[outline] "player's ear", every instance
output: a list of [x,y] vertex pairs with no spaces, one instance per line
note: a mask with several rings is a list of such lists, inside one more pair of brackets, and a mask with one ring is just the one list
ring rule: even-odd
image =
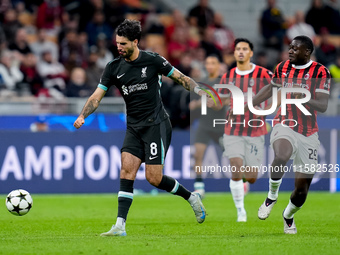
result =
[[133,42],[134,46],[137,46],[138,44],[138,40],[136,38]]

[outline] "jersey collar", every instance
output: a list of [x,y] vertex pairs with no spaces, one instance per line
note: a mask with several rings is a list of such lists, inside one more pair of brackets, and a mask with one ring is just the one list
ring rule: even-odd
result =
[[247,75],[254,71],[256,66],[254,63],[250,63],[252,64],[252,68],[249,70],[242,71],[240,70],[236,67],[236,74],[241,75]]
[[310,66],[313,62],[311,59],[307,64],[303,65],[298,65],[292,64],[292,67],[296,69],[304,69]]

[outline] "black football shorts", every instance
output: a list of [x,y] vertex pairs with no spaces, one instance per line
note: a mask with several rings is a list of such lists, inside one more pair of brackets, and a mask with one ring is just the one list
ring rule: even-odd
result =
[[152,126],[148,126],[134,127],[128,126],[127,128],[125,137],[121,152],[127,152],[139,158],[147,164],[158,165],[164,164],[165,157],[171,141],[172,131],[170,120],[168,118],[160,123]]

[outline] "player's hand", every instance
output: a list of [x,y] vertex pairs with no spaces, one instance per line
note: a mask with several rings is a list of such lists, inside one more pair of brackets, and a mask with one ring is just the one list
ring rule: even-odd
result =
[[[298,92],[294,92],[293,94],[292,92],[292,96],[297,99],[300,99],[305,97],[305,94],[303,93]],[[298,85],[294,85],[293,88],[302,88]]]
[[85,123],[85,121],[84,117],[80,116],[79,116],[74,123],[73,126],[78,129]]
[[210,97],[208,97],[207,100],[207,107],[212,108],[216,107],[215,106],[215,103],[213,99]]

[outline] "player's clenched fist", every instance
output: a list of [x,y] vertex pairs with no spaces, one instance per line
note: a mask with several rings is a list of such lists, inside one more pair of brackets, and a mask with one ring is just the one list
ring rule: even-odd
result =
[[85,123],[85,121],[83,117],[79,116],[74,123],[73,126],[78,129]]

